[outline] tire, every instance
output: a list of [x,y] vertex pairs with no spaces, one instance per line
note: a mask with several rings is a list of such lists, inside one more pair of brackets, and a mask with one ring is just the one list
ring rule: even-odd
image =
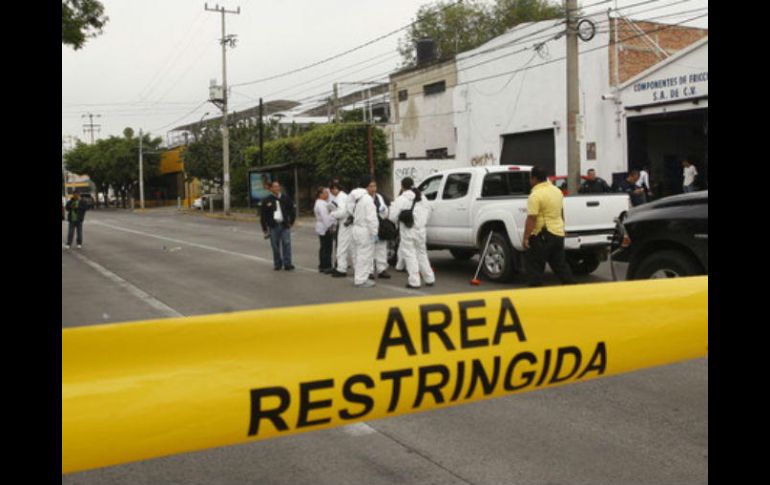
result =
[[629,274],[627,279],[647,279],[664,278],[683,277],[703,274],[703,271],[697,263],[689,256],[682,252],[674,250],[662,250],[650,254],[643,259],[636,268],[633,274]]
[[450,248],[450,252],[455,259],[462,261],[466,261],[472,258],[477,252],[473,250],[451,249]]
[[[493,232],[488,249],[481,267],[481,271],[488,280],[495,282],[506,282],[511,280],[514,274],[514,251],[506,235],[499,232]],[[482,253],[484,248],[481,247]]]
[[599,258],[595,253],[580,253],[578,254],[567,254],[567,261],[573,274],[576,275],[587,275],[595,271],[598,267],[600,263]]

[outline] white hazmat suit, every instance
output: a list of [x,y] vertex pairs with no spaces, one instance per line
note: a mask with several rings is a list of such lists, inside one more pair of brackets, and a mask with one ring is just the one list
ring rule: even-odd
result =
[[366,189],[359,188],[352,191],[349,195],[346,207],[348,212],[354,216],[353,231],[353,238],[355,247],[354,278],[354,284],[359,286],[365,285],[372,270],[375,244],[378,240],[377,236],[379,227],[378,217],[374,201]]
[[353,225],[346,226],[345,223],[349,215],[347,208],[347,201],[349,197],[344,191],[340,191],[335,197],[334,202],[336,206],[330,215],[337,220],[337,237],[336,260],[336,270],[342,273],[346,273],[348,268],[348,259],[352,256],[353,244]]
[[413,209],[414,225],[410,228],[398,220],[399,215],[402,211],[411,209],[416,196],[412,190],[406,190],[397,198],[393,204],[390,216],[391,221],[398,224],[400,239],[399,250],[403,258],[408,275],[408,285],[415,288],[420,287],[421,276],[427,285],[433,285],[435,281],[435,275],[432,269],[427,255],[426,234],[426,226],[432,210],[431,206],[423,199],[415,204]]

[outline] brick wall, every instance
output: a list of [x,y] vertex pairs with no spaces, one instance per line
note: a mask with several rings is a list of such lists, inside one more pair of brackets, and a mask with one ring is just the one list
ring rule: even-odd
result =
[[[621,84],[663,60],[645,37],[641,36],[639,32],[620,18],[617,22],[619,43],[619,83]],[[708,35],[708,30],[681,26],[672,26],[650,22],[636,21],[632,23],[645,33],[666,52],[671,55]],[[610,84],[615,85],[614,71],[615,67],[615,29],[616,23],[613,19],[610,28],[610,45],[608,49],[610,76]]]

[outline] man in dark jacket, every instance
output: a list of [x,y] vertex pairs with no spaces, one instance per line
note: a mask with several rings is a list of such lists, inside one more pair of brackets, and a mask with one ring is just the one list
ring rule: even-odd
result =
[[637,206],[645,203],[646,201],[645,193],[643,188],[637,186],[636,184],[640,177],[640,174],[638,170],[631,170],[628,174],[625,180],[620,183],[617,191],[627,193],[630,197],[632,206]]
[[290,230],[296,220],[296,210],[293,202],[281,189],[281,184],[277,181],[273,181],[270,186],[271,194],[261,201],[261,225],[265,238],[270,237],[274,260],[274,270],[284,269],[289,271],[294,269],[291,259],[291,237]]
[[69,223],[67,241],[65,248],[70,249],[75,231],[77,231],[77,247],[81,249],[83,240],[82,231],[82,226],[86,212],[90,207],[87,201],[81,199],[79,195],[76,192],[67,203],[65,207],[67,214],[67,219]]
[[578,191],[580,194],[593,193],[600,193],[611,192],[611,189],[607,183],[601,178],[596,176],[596,173],[594,169],[589,169],[587,173],[587,179],[582,182]]

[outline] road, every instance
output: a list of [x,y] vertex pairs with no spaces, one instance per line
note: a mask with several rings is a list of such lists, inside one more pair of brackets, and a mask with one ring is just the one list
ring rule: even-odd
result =
[[[567,386],[405,416],[370,421],[346,427],[156,459],[63,476],[62,484],[144,484],[169,483],[192,484],[292,483],[335,484],[619,484],[700,484],[708,482],[708,378],[706,358]],[[437,286],[408,291],[404,274],[389,271],[395,276],[369,289],[353,288],[351,278],[333,278],[317,273],[318,240],[310,220],[302,220],[293,237],[295,272],[273,271],[271,251],[256,223],[214,219],[162,209],[139,214],[117,210],[90,211],[85,223],[83,249],[62,250],[62,327],[297,305],[502,289],[501,285],[484,282],[478,287],[468,285],[478,261],[457,262],[445,251],[429,252],[437,277]],[[609,266],[604,263],[593,275],[580,278],[581,284],[611,281]],[[556,277],[548,272],[546,282],[556,283]],[[524,287],[520,281],[507,287]]]

